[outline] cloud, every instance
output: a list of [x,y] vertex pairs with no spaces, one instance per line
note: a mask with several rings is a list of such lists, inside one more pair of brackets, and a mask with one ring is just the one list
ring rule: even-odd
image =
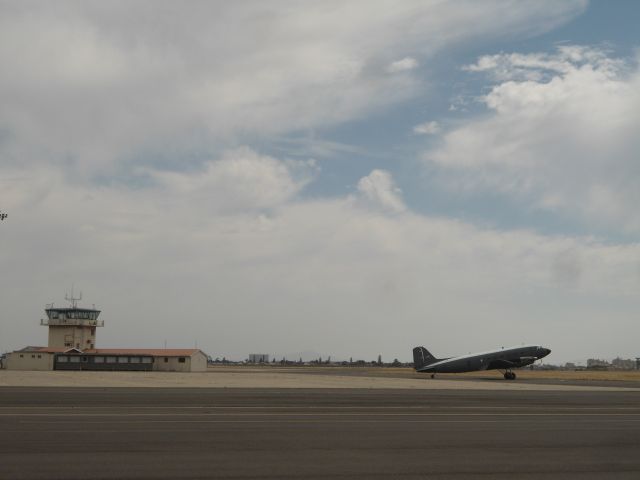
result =
[[412,70],[418,67],[418,62],[414,58],[408,57],[403,58],[403,59],[396,61],[392,63],[386,68],[389,73],[395,73],[399,72]]
[[386,171],[375,169],[369,175],[359,180],[357,187],[359,192],[366,201],[385,210],[393,212],[401,212],[406,209],[401,197],[401,191],[396,185],[390,173]]
[[[583,11],[586,2],[403,2],[389,9],[387,2],[326,2],[317,4],[251,2],[215,4],[67,2],[3,5],[0,20],[0,185],[2,208],[10,217],[0,224],[0,270],[0,297],[6,321],[0,322],[0,350],[47,342],[37,319],[45,302],[58,301],[73,282],[84,291],[86,300],[102,309],[107,326],[100,332],[99,345],[109,346],[191,346],[196,342],[212,355],[243,359],[250,350],[277,353],[311,350],[335,357],[410,359],[411,346],[424,341],[445,354],[504,344],[555,339],[556,359],[581,357],[590,345],[602,355],[633,355],[634,334],[602,344],[612,328],[637,332],[639,246],[600,243],[589,238],[551,237],[524,231],[502,232],[411,211],[389,170],[374,169],[342,196],[302,195],[320,171],[313,160],[298,161],[265,154],[260,141],[310,129],[309,143],[320,158],[338,151],[363,155],[348,146],[312,137],[314,129],[354,120],[423,92],[426,87],[409,58],[424,67],[435,54],[464,41],[545,32]],[[631,226],[635,172],[632,159],[637,77],[633,65],[597,51],[565,48],[556,54],[535,57],[485,57],[469,68],[470,74],[486,74],[497,84],[485,98],[488,116],[448,132],[429,160],[451,175],[449,181],[470,190],[497,189],[508,195],[527,195],[538,207],[567,211],[598,208],[601,216]],[[396,62],[405,69],[391,76],[387,69]],[[580,346],[575,344],[575,331],[584,332]],[[615,153],[612,163],[599,161]]]
[[[408,69],[403,75],[389,75],[385,68],[390,64],[402,69],[445,48],[471,38],[550,29],[583,11],[583,1],[491,3],[461,2],[445,4],[410,1],[391,7],[384,1],[350,2],[327,1],[320,5],[304,5],[291,2],[194,3],[186,6],[170,2],[64,2],[3,5],[0,17],[0,104],[0,152],[4,162],[15,165],[55,163],[61,168],[87,174],[114,175],[121,164],[140,163],[155,152],[207,151],[214,144],[220,151],[244,142],[240,140],[338,124],[407,99],[421,91],[422,81]],[[409,52],[411,56],[397,62],[398,52]]]
[[435,121],[431,121],[416,125],[413,129],[414,134],[426,135],[434,135],[440,133],[441,129],[440,125]]
[[622,232],[640,232],[640,218],[635,207],[640,201],[640,191],[634,181],[640,174],[636,153],[640,145],[636,133],[640,128],[640,75],[636,61],[612,58],[603,50],[580,46],[563,46],[553,54],[504,54],[481,57],[469,70],[488,73],[497,82],[481,100],[488,108],[487,115],[470,121],[445,135],[441,147],[424,155],[428,162],[439,167],[452,188],[475,192],[498,192],[529,202],[535,207],[571,216],[585,222],[616,229]]
[[226,153],[218,160],[206,162],[201,171],[185,173],[152,170],[148,172],[168,197],[176,200],[185,197],[192,201],[197,198],[199,204],[206,205],[207,210],[221,212],[255,210],[274,208],[290,200],[307,184],[311,181],[316,169],[314,161],[303,162],[297,161],[283,162],[268,156],[261,156],[247,146]]
[[[638,245],[605,245],[586,238],[550,237],[523,231],[503,232],[480,228],[458,221],[416,214],[404,207],[390,173],[376,170],[359,181],[356,190],[342,197],[302,201],[296,194],[298,165],[240,148],[208,162],[207,170],[155,178],[158,182],[137,190],[115,185],[97,187],[75,184],[47,169],[18,178],[1,232],[0,268],[13,274],[0,277],[0,288],[6,319],[0,326],[3,349],[47,342],[37,320],[44,302],[59,301],[72,283],[83,290],[86,301],[101,308],[107,325],[100,333],[100,346],[162,346],[167,338],[171,347],[197,344],[213,355],[242,359],[250,351],[265,350],[275,354],[311,349],[336,358],[383,356],[410,359],[410,347],[425,341],[444,354],[519,342],[545,342],[557,349],[556,360],[580,358],[588,347],[603,355],[632,355],[637,335],[626,335],[605,348],[600,341],[612,328],[636,332],[639,250]],[[226,195],[238,195],[245,208],[220,208],[217,202]],[[576,330],[583,332],[579,346],[574,342]],[[248,193],[252,188],[264,191],[254,197]],[[254,176],[255,170],[268,172]]]

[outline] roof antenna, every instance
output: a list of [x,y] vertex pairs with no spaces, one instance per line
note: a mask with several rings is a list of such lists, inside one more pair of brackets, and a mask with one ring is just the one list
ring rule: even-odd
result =
[[78,308],[77,307],[77,302],[82,299],[82,292],[80,292],[80,294],[78,298],[74,298],[74,285],[72,284],[71,294],[70,296],[66,294],[65,295],[65,300],[69,301],[71,303],[71,307],[74,309]]

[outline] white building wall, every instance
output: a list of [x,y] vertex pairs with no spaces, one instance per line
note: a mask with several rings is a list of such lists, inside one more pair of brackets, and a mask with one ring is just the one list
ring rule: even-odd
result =
[[[174,356],[154,356],[153,370],[160,371],[187,372],[204,372],[207,368],[207,357],[203,352],[199,351],[190,356],[188,355],[182,357]],[[180,361],[182,359],[185,361]]]
[[[180,357],[166,356],[155,356],[154,361],[153,370],[160,371],[188,372],[190,371],[191,357],[189,356]],[[185,361],[181,361],[182,358]]]
[[12,370],[35,370],[42,371],[53,370],[54,364],[54,353],[32,352],[12,352],[8,354],[7,353],[6,368]]
[[206,354],[201,351],[197,351],[191,358],[191,372],[203,372],[207,370],[208,363]]
[[95,331],[96,327],[84,326],[49,326],[48,345],[49,348],[76,348],[83,350],[95,348]]

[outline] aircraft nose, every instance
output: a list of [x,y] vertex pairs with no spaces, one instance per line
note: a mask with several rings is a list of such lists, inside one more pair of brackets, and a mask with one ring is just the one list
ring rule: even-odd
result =
[[541,358],[545,357],[551,353],[551,350],[547,348],[542,347],[541,350],[541,354],[540,358]]

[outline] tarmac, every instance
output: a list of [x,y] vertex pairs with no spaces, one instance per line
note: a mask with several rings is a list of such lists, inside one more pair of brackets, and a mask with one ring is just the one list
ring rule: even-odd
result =
[[504,389],[489,387],[484,389],[314,388],[229,388],[33,387],[0,387],[0,479],[327,479],[640,479],[640,393],[633,389]]

